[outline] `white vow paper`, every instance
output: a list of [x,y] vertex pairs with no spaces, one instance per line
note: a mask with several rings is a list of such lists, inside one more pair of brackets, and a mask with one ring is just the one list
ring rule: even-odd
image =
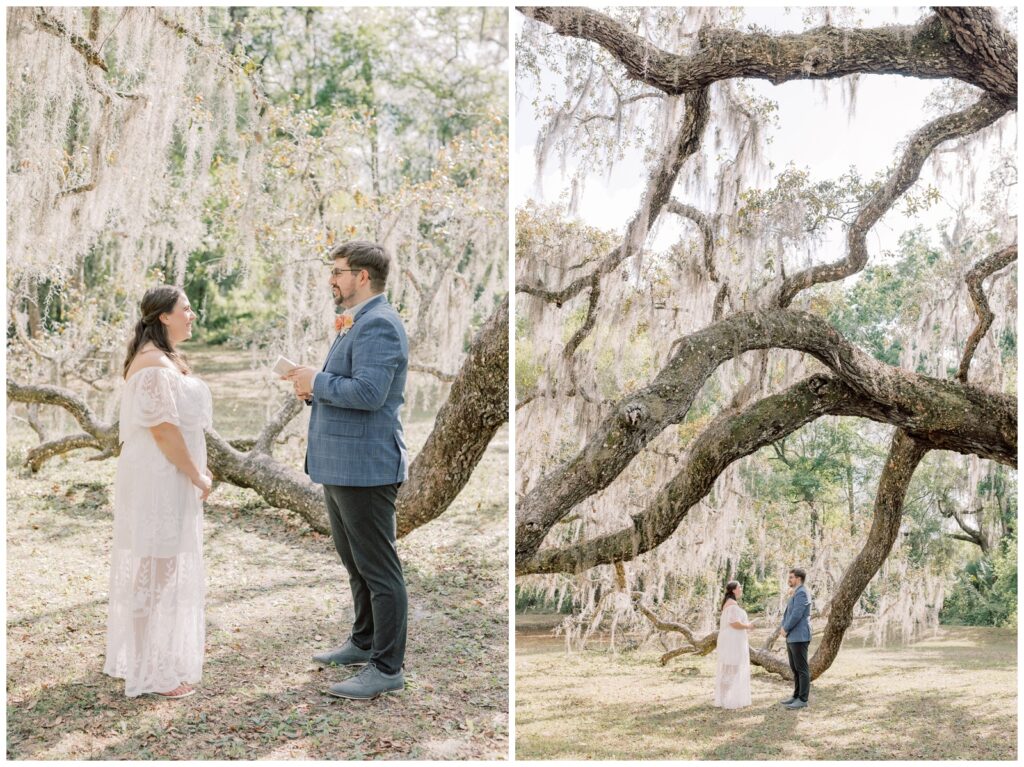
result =
[[273,372],[281,376],[286,375],[289,371],[298,366],[297,364],[282,356],[279,356],[277,361],[273,368]]

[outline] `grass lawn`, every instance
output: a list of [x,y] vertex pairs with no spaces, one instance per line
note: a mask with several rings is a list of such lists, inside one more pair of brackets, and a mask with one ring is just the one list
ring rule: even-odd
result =
[[[115,461],[85,462],[90,450],[52,460],[33,478],[20,465],[35,436],[23,423],[8,420],[7,603],[7,755],[9,759],[504,759],[508,753],[507,486],[508,466],[507,431],[499,432],[468,485],[444,515],[398,542],[409,588],[410,612],[406,691],[370,702],[341,701],[323,694],[328,685],[347,676],[344,670],[320,670],[309,655],[346,638],[352,617],[347,579],[329,538],[312,533],[295,514],[267,507],[255,493],[221,484],[210,497],[206,507],[207,643],[204,676],[195,696],[178,701],[124,698],[123,682],[102,675]],[[270,378],[250,373],[245,353],[192,348],[188,358],[215,393],[215,427],[227,437],[254,435],[281,390]],[[293,434],[274,454],[301,470],[305,413],[288,430]],[[407,441],[414,453],[429,435],[430,422],[406,424]]]
[[[1017,753],[1016,631],[1007,629],[948,627],[909,646],[870,647],[857,634],[848,639],[832,667],[812,685],[809,708],[790,712],[778,704],[792,692],[792,683],[753,667],[752,672],[752,707],[727,712],[712,706],[715,656],[676,659],[659,667],[660,647],[613,653],[600,646],[567,656],[563,639],[553,637],[536,615],[517,622],[516,657],[516,759],[865,760],[940,760],[957,759],[1016,760]],[[753,642],[764,642],[764,636],[755,630]]]

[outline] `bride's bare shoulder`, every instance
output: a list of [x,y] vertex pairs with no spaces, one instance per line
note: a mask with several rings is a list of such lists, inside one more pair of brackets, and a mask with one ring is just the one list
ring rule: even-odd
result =
[[127,372],[125,380],[129,380],[137,373],[144,369],[149,368],[164,367],[179,373],[178,367],[174,363],[162,350],[152,346],[141,349],[137,352]]

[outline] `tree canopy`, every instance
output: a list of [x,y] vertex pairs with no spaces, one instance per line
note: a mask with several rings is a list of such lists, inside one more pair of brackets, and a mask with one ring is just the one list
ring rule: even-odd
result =
[[[516,566],[521,588],[574,599],[583,633],[607,615],[646,623],[634,599],[658,600],[708,629],[726,579],[741,574],[769,616],[781,609],[787,567],[806,564],[826,626],[811,668],[815,677],[829,667],[855,615],[873,615],[880,626],[914,631],[937,618],[951,573],[945,545],[958,531],[939,487],[955,494],[959,511],[1000,505],[987,488],[1015,480],[1017,440],[1015,334],[1015,166],[1016,42],[997,10],[936,8],[909,24],[867,25],[851,11],[808,11],[799,32],[744,26],[741,10],[702,8],[611,9],[523,7],[523,31],[517,40],[518,83],[529,84],[540,129],[536,143],[538,188],[551,154],[563,160],[565,203],[547,204],[537,195],[517,210],[517,461]],[[935,80],[931,111],[876,177],[854,166],[839,177],[823,178],[811,167],[773,162],[772,137],[787,129],[761,79],[781,88],[816,80],[819,95],[842,89],[855,122],[857,79],[868,75]],[[579,221],[586,184],[613,191],[612,173],[633,154],[645,158],[646,183],[623,230],[602,230]],[[902,215],[905,230],[895,247],[878,253],[872,232]],[[760,648],[751,660],[786,675],[785,661]],[[924,214],[941,202],[953,211],[938,224]],[[673,245],[654,246],[664,231],[680,232]]]

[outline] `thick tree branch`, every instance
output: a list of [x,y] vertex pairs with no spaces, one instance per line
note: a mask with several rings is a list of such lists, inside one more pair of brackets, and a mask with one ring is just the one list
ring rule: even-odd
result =
[[1015,109],[1017,100],[1017,43],[996,20],[992,8],[979,6],[966,7],[936,6],[934,10],[962,53],[972,74],[972,83],[989,92],[1003,97],[1009,107]]
[[1017,245],[1014,244],[981,260],[971,268],[966,277],[966,284],[978,318],[978,322],[967,340],[956,377],[960,382],[967,383],[969,368],[975,352],[980,342],[990,327],[994,317],[984,292],[982,283],[988,277],[1017,259]]
[[409,481],[402,486],[397,499],[399,536],[437,517],[449,506],[465,485],[498,428],[507,421],[509,404],[508,359],[509,300],[507,294],[474,339],[460,371],[452,385],[448,399],[438,412],[433,430],[410,468]]
[[894,433],[886,463],[881,475],[876,493],[872,523],[865,545],[845,571],[831,600],[828,619],[818,647],[810,661],[811,678],[816,679],[829,668],[837,655],[845,632],[852,622],[854,610],[864,590],[887,558],[897,538],[901,524],[903,503],[907,489],[914,472],[928,449],[901,429],[897,429]]
[[878,189],[861,209],[847,231],[847,255],[837,262],[810,267],[786,278],[782,284],[776,304],[782,307],[788,306],[799,292],[814,285],[844,279],[862,270],[868,261],[866,237],[869,231],[897,200],[918,178],[925,161],[934,149],[942,142],[970,135],[993,123],[1008,111],[1004,103],[992,95],[984,95],[974,105],[960,112],[944,116],[927,124],[914,134],[899,161],[882,186]]
[[215,479],[240,487],[254,490],[265,501],[273,507],[286,509],[298,514],[314,531],[329,536],[330,530],[326,515],[322,488],[302,473],[277,461],[269,453],[252,450],[245,452],[238,451],[213,430],[206,430],[208,465]]
[[8,379],[7,384],[7,400],[28,403],[35,403],[60,407],[66,410],[75,418],[82,430],[102,444],[106,445],[117,436],[117,425],[108,425],[98,420],[89,405],[76,395],[62,388],[46,385],[20,385]]
[[826,321],[813,314],[786,309],[734,314],[681,340],[678,351],[648,386],[619,402],[576,457],[546,475],[525,495],[517,513],[516,536],[517,568],[531,560],[551,526],[581,500],[608,486],[628,464],[663,428],[684,418],[701,387],[720,364],[753,349],[783,348],[806,352],[830,368],[849,387],[872,402],[887,422],[898,423],[930,447],[974,454],[1012,465],[1016,463],[1016,406],[1012,397],[971,386],[915,374],[880,362],[848,342]]
[[[585,7],[518,7],[525,16],[544,23],[562,35],[596,42],[622,63],[632,78],[670,94],[684,93],[723,80],[735,78],[763,79],[775,84],[801,79],[832,79],[854,74],[889,74],[928,79],[956,78],[991,92],[1013,109],[1016,104],[1016,43],[994,24],[956,24],[955,43],[941,19],[934,14],[914,25],[896,25],[865,29],[825,26],[795,34],[775,34],[716,28],[701,31],[697,50],[689,56],[664,51],[605,14]],[[987,65],[980,72],[965,52],[973,48]]]
[[566,547],[541,549],[530,561],[517,564],[517,575],[560,572],[580,572],[600,564],[631,560],[657,546],[672,535],[692,507],[709,493],[718,477],[733,462],[781,439],[822,415],[852,415],[884,420],[886,412],[839,380],[825,376],[813,376],[776,395],[766,397],[739,411],[728,410],[720,414],[705,427],[689,448],[681,471],[665,485],[643,512],[635,515],[629,527]]
[[[48,441],[29,449],[26,462],[33,473],[38,472],[44,463],[52,458],[78,449],[87,448],[104,451],[104,445],[91,434],[81,433],[62,437],[54,440]],[[101,453],[101,457],[106,457]]]

